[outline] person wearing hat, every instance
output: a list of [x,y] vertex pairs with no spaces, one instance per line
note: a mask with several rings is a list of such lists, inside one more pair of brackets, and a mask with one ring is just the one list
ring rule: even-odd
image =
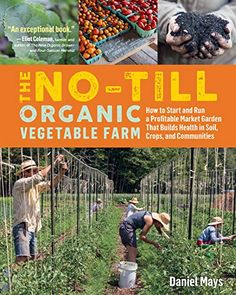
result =
[[92,213],[95,213],[102,209],[102,203],[103,203],[101,199],[99,197],[93,205],[92,208]]
[[[40,202],[40,193],[50,190],[50,182],[44,180],[51,168],[51,165],[41,170],[39,169],[34,160],[28,160],[23,162],[22,162],[20,170],[17,174],[21,176],[15,183],[13,189],[13,235],[15,250],[17,264],[36,258],[36,238],[37,232],[41,229]],[[62,178],[64,174],[68,169],[67,164],[63,162],[65,156],[61,155],[58,155],[55,161],[60,163],[60,169],[54,180],[54,186],[56,186]]]
[[213,222],[208,223],[208,225],[202,232],[200,236],[197,241],[197,245],[200,246],[206,245],[205,246],[214,244],[219,243],[223,243],[223,241],[228,241],[233,239],[234,237],[235,239],[235,235],[230,236],[226,237],[223,237],[220,232],[220,228],[223,223],[223,221],[221,217],[214,217],[212,221]]
[[128,217],[135,213],[135,212],[144,210],[144,208],[139,208],[135,205],[139,203],[139,202],[136,197],[133,197],[129,202],[127,209],[126,216],[127,217]]
[[156,228],[159,233],[167,238],[169,238],[165,231],[169,231],[169,226],[170,218],[169,214],[165,213],[154,213],[147,211],[139,211],[124,219],[124,220],[120,226],[119,230],[119,234],[121,238],[122,243],[126,248],[128,253],[127,260],[131,262],[136,262],[137,251],[136,232],[137,228],[142,230],[139,238],[146,243],[153,245],[154,247],[158,249],[161,247],[160,244],[154,241],[147,238],[148,233],[153,226]]

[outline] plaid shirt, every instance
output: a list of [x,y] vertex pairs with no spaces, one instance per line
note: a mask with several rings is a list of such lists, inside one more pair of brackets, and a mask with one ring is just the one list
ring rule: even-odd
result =
[[222,240],[222,236],[217,229],[213,226],[209,226],[203,230],[198,240],[203,241],[203,243],[214,243],[221,242]]
[[50,189],[50,182],[46,182],[40,172],[31,177],[23,178],[16,181],[13,188],[13,215],[14,219],[13,222],[13,226],[23,222],[27,223],[27,229],[32,232],[36,232],[40,230],[42,226],[41,224],[40,205],[40,193],[44,192]]

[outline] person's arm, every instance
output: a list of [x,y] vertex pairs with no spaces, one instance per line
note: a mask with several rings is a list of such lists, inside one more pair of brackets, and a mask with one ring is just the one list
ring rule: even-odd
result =
[[68,164],[64,163],[60,165],[60,169],[58,174],[55,176],[54,181],[54,187],[56,187],[60,181],[61,180],[68,169],[67,165]]
[[[230,3],[225,5],[224,5],[219,9],[216,11],[210,12],[217,16],[222,18],[228,21],[229,23],[228,27],[230,31],[231,35],[231,41],[234,43],[236,43],[236,0],[227,1]],[[220,42],[221,40],[220,45],[227,49],[229,45],[229,42],[226,42],[229,40],[222,40],[222,38],[219,38]]]
[[[49,172],[51,168],[51,165],[48,165],[48,166],[40,171],[41,175],[45,178]],[[58,154],[54,163],[54,166],[57,162],[61,163],[62,163],[62,162],[64,159],[64,155],[60,154],[59,155]]]
[[[60,168],[59,172],[54,178],[54,187],[56,187],[62,178],[65,173],[68,169],[67,164],[62,162],[64,160],[64,156],[62,155],[58,155],[56,158],[55,164],[57,162],[61,163],[60,164]],[[39,192],[41,193],[46,191],[50,189],[51,185],[51,182],[49,181],[45,181],[38,184]],[[47,174],[48,174],[51,169],[51,165],[48,166],[42,170],[40,172],[45,178]]]
[[[180,28],[176,21],[177,18],[180,13],[186,13],[186,11],[184,7],[180,4],[174,3],[167,1],[162,0],[164,1],[160,1],[159,8],[159,42],[166,43],[170,46],[173,51],[177,52],[185,57],[189,58],[190,57],[185,46],[183,44],[188,41],[192,40],[192,36],[186,31],[186,33],[175,36],[171,34],[176,33],[180,30]],[[194,55],[198,52],[193,52],[192,51],[191,56],[196,56]]]
[[141,211],[145,208],[139,208],[133,204],[133,208],[137,211]]
[[224,237],[221,235],[220,234],[218,238],[217,236],[217,232],[215,228],[213,229],[211,229],[210,232],[210,237],[212,242],[214,243],[218,243],[222,241],[227,241],[231,240],[231,237]]
[[216,56],[224,54],[225,50],[232,48],[234,42],[235,44],[236,42],[236,0],[231,0],[233,1],[229,1],[229,4],[224,5],[219,9],[215,11],[210,12],[210,13],[227,21],[229,23],[224,27],[225,33],[229,34],[229,39],[224,38],[222,35],[217,32],[213,32],[211,35],[218,43],[219,44],[219,48],[218,49],[214,49],[214,45],[211,41],[207,41],[201,46],[200,53],[203,59],[204,58],[211,58],[214,56]]
[[162,0],[160,0],[159,3],[158,11],[159,15],[158,20],[159,18],[158,27],[158,33],[159,31],[158,41],[162,43],[166,43],[166,37],[168,30],[170,19],[180,12],[186,12],[185,8],[180,4],[174,3],[168,1]]
[[43,177],[44,179],[46,177],[49,172],[51,168],[51,165],[48,166],[40,171],[40,173]]
[[231,236],[227,236],[229,237],[222,237],[222,241],[228,241],[232,240]]
[[144,207],[140,208],[137,208],[137,211],[140,211],[144,210]]
[[157,248],[161,248],[160,247],[159,243],[156,242],[147,238],[147,235],[153,224],[153,220],[152,220],[151,216],[146,216],[145,218],[145,222],[146,222],[144,227],[141,233],[139,238],[146,243],[150,244]]
[[[59,173],[54,177],[54,182],[53,180],[54,186],[55,187],[57,187],[58,184],[63,177],[63,176],[68,169],[67,168],[67,164],[65,163],[63,163],[60,167]],[[40,182],[38,185],[39,192],[42,193],[47,191],[50,190],[51,186],[51,182],[49,181],[42,181],[44,182]]]
[[38,184],[44,180],[44,178],[41,172],[40,170],[40,172],[30,177],[24,178],[20,178],[22,179],[17,180],[14,186],[14,191],[27,192],[34,186]]

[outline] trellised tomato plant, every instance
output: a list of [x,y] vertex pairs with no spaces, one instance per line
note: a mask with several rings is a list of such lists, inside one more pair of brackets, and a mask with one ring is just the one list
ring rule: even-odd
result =
[[[78,237],[75,235],[70,238],[65,240],[56,250],[54,260],[50,255],[42,261],[30,262],[26,264],[19,270],[13,274],[12,294],[34,294],[47,295],[52,293],[65,295],[72,294],[76,291],[82,290],[85,294],[102,294],[109,278],[112,259],[116,252],[117,234],[117,225],[121,217],[121,210],[114,207],[108,207],[105,212],[99,214],[99,220],[93,224],[93,227],[89,228],[87,224],[81,223],[81,230]],[[98,291],[102,293],[93,293]]]

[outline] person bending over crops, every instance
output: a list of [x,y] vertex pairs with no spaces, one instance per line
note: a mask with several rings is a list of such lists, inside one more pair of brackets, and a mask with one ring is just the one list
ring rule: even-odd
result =
[[[40,193],[50,190],[50,182],[44,180],[51,168],[51,165],[45,168],[40,171],[34,160],[28,160],[23,162],[22,162],[20,170],[18,173],[22,177],[15,182],[13,189],[13,234],[16,258],[16,263],[18,264],[36,258],[36,234],[41,228],[40,203]],[[54,186],[56,186],[62,178],[64,174],[68,169],[67,164],[63,162],[64,156],[59,154],[55,160],[60,163],[60,168],[59,172],[54,179]]]
[[169,227],[170,217],[167,213],[152,213],[148,211],[141,211],[135,213],[128,217],[124,219],[123,223],[120,225],[119,232],[121,239],[122,243],[126,248],[128,252],[127,260],[132,262],[136,262],[137,251],[136,234],[136,229],[141,229],[142,231],[139,238],[144,242],[152,245],[158,249],[160,248],[160,244],[154,241],[147,238],[148,233],[154,225],[158,232],[168,238],[169,238],[165,231],[169,231]]
[[216,0],[212,1],[206,0],[159,0],[159,64],[236,64],[236,0]]
[[136,199],[138,198],[133,197],[129,202],[127,209],[126,217],[128,217],[135,213],[135,212],[144,210],[144,208],[139,208],[135,205],[139,203],[140,202]]
[[197,241],[197,245],[199,246],[216,244],[217,243],[223,243],[223,241],[229,241],[236,237],[234,235],[226,237],[223,237],[220,232],[220,228],[223,223],[223,222],[222,218],[218,217],[214,217],[212,222],[208,224],[208,225],[202,232],[200,236]]

